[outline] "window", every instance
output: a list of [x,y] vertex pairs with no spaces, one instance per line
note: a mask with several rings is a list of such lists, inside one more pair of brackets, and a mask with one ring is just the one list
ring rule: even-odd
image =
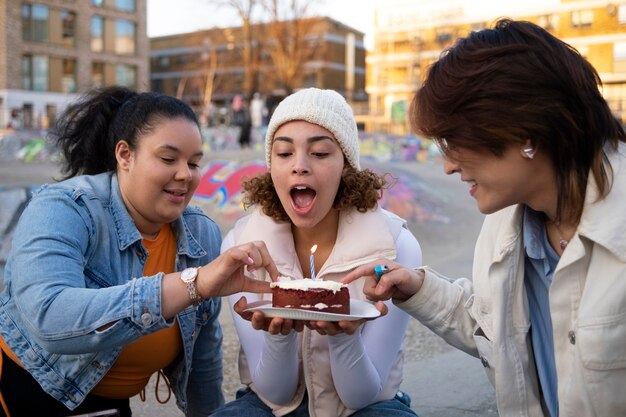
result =
[[115,8],[122,11],[133,12],[135,11],[135,0],[115,0]]
[[49,23],[49,11],[47,6],[36,4],[24,4],[22,7],[22,37],[24,41],[44,42],[48,42],[48,35],[49,31],[48,27]]
[[53,126],[56,122],[57,114],[57,106],[53,104],[47,104],[46,107],[46,112],[45,112],[47,120],[47,129],[49,126]]
[[557,14],[549,14],[545,15],[538,16],[538,20],[537,24],[548,31],[550,31],[554,30],[558,27],[559,23],[559,15]]
[[22,113],[23,127],[26,128],[33,128],[34,126],[34,118],[33,103],[29,103],[25,102],[22,107]]
[[95,15],[91,19],[91,50],[95,52],[103,52],[104,48],[104,17]]
[[43,55],[24,55],[22,58],[22,86],[24,90],[39,91],[48,91],[48,57]]
[[115,0],[114,5],[110,1],[100,0],[91,0],[92,6],[100,8],[105,7],[109,8],[113,7],[117,10],[128,12],[134,12],[136,9],[136,0]]
[[136,87],[136,68],[133,66],[121,64],[116,65],[116,84],[122,86],[129,87],[133,88]]
[[162,56],[158,58],[158,67],[161,68],[166,68],[170,66],[170,60],[169,56]]
[[27,90],[32,90],[32,57],[28,56],[22,56],[22,89]]
[[62,70],[61,89],[63,93],[72,93],[77,91],[76,84],[76,61],[73,59],[63,59],[62,64]]
[[115,52],[119,54],[126,54],[131,55],[135,53],[135,34],[136,28],[134,23],[130,21],[122,19],[118,19],[115,23],[116,32],[115,47]]
[[618,7],[618,20],[619,24],[626,24],[626,4],[620,4]]
[[571,13],[572,25],[574,27],[587,27],[592,25],[593,19],[593,10],[576,10]]
[[91,77],[91,81],[92,87],[97,88],[104,87],[105,83],[105,64],[101,62],[93,62],[92,65]]
[[579,45],[581,46],[577,46],[576,49],[580,54],[582,56],[586,58],[589,56],[589,46],[587,45]]
[[21,9],[22,31],[22,39],[25,41],[29,41],[31,38],[31,32],[32,28],[31,19],[31,5],[27,4],[23,4]]
[[76,17],[76,13],[65,10],[61,11],[62,27],[62,45],[70,47],[75,45]]
[[614,51],[613,52],[613,57],[614,61],[622,61],[626,60],[626,42],[615,42],[613,46]]

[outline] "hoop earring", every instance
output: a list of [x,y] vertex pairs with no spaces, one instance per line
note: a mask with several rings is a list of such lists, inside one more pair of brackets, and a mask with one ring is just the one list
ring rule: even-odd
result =
[[522,149],[524,153],[529,159],[533,159],[536,153],[536,149],[532,147],[526,147]]

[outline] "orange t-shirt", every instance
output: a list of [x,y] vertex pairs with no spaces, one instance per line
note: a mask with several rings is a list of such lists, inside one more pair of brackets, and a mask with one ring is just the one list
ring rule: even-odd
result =
[[[164,329],[143,337],[130,344],[125,346],[111,369],[92,391],[93,394],[109,398],[129,398],[139,393],[147,384],[152,374],[170,364],[179,354],[182,350],[182,340],[178,320],[172,327]],[[163,227],[154,241],[144,239],[142,243],[149,253],[144,268],[144,275],[149,276],[161,272],[169,273],[174,271],[176,255],[176,240],[169,224]]]
[[[0,335],[0,350],[6,354],[13,361],[20,366],[22,366],[18,359],[7,345],[3,338]],[[0,405],[3,409],[4,413],[6,417],[10,417],[10,414],[3,397],[0,391]],[[2,379],[2,375],[3,359],[1,352],[0,354],[0,380]]]

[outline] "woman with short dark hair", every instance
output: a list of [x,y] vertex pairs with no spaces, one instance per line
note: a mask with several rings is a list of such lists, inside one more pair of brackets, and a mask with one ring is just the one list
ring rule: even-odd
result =
[[[494,28],[475,32],[457,41],[430,69],[412,104],[411,115],[415,130],[437,141],[443,153],[445,173],[459,173],[482,213],[488,214],[474,250],[473,280],[461,279],[451,282],[426,267],[412,270],[382,259],[351,272],[346,283],[367,275],[363,292],[372,299],[394,298],[396,304],[458,348],[480,358],[495,389],[500,416],[607,416],[626,415],[626,365],[625,359],[626,331],[626,135],[599,91],[600,79],[591,65],[574,49],[533,23],[505,20],[498,21]],[[377,281],[374,266],[385,263],[391,271]]]

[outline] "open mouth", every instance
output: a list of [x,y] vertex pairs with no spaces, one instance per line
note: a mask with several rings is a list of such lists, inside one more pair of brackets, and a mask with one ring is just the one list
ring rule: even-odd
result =
[[299,209],[303,209],[311,206],[316,196],[316,191],[306,186],[298,185],[291,189],[290,193],[294,207]]

